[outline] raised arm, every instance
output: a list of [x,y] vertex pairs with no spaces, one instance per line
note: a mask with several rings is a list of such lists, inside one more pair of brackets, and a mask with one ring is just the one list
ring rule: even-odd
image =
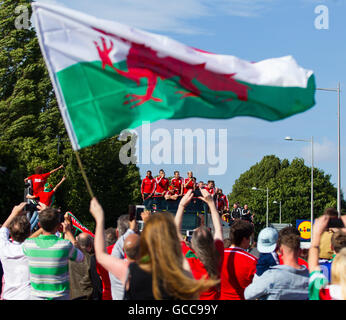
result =
[[208,191],[204,189],[201,189],[201,191],[202,197],[198,197],[202,200],[208,204],[211,214],[213,224],[214,228],[214,240],[219,240],[223,241],[223,237],[222,226],[219,214],[216,207],[212,197]]
[[127,275],[128,263],[126,260],[115,258],[117,257],[112,256],[107,253],[105,245],[104,224],[104,213],[102,208],[96,198],[93,198],[90,203],[90,212],[94,218],[96,223],[94,244],[95,250],[95,254],[97,262],[101,264],[105,269],[111,273],[121,281],[124,286]]
[[50,175],[51,174],[63,168],[65,166],[61,165],[59,167],[54,169],[50,171]]
[[322,216],[316,219],[313,226],[313,231],[310,249],[309,248],[308,263],[310,274],[311,272],[320,270],[319,261],[319,247],[322,233],[326,230],[328,224],[329,218],[330,217],[326,215],[322,215]]
[[58,184],[54,187],[53,191],[55,192],[66,179],[65,175]]
[[187,192],[182,198],[180,201],[175,217],[175,223],[178,235],[180,241],[184,241],[183,240],[181,233],[181,230],[183,217],[184,211],[187,205],[189,204],[193,197],[193,193],[191,189],[187,191]]
[[7,228],[13,219],[17,216],[25,213],[24,209],[26,204],[28,203],[24,202],[23,202],[18,205],[14,206],[11,213],[3,224],[2,227]]
[[74,246],[80,249],[78,242],[74,236],[72,232],[72,228],[71,217],[68,213],[65,213],[64,217],[63,228],[64,237],[65,239],[70,241],[73,245]]

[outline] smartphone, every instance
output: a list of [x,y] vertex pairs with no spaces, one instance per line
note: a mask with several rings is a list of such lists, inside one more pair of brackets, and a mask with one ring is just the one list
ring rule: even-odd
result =
[[141,213],[144,211],[145,207],[144,205],[136,205],[136,220],[138,221],[142,221]]
[[194,190],[193,193],[194,197],[201,197],[202,195],[201,191],[198,189]]
[[194,230],[187,230],[186,233],[186,239],[189,243],[190,241],[191,243],[192,237]]
[[58,212],[59,216],[59,223],[60,223],[64,222],[65,218],[64,215],[66,215],[62,212]]
[[344,224],[341,218],[330,218],[328,222],[328,226],[326,227],[331,228],[344,228]]
[[186,234],[188,237],[192,237],[194,230],[188,230],[187,229]]
[[134,205],[129,205],[128,214],[129,212],[129,221],[131,221],[135,219],[136,217],[136,206]]

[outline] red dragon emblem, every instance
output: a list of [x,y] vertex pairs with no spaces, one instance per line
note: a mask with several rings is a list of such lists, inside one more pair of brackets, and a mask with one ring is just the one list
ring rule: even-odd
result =
[[205,63],[196,65],[193,65],[171,57],[158,57],[157,52],[143,44],[131,42],[118,36],[93,27],[94,30],[111,37],[131,45],[127,57],[127,71],[120,70],[113,66],[112,62],[109,55],[115,46],[111,40],[108,48],[105,38],[101,36],[101,42],[102,48],[95,40],[94,42],[101,60],[103,70],[108,66],[121,75],[133,81],[139,86],[141,78],[146,78],[148,82],[146,93],[143,95],[127,94],[125,98],[130,98],[124,104],[136,103],[130,107],[133,108],[151,100],[161,103],[161,99],[153,96],[158,77],[163,80],[175,77],[179,77],[179,85],[183,87],[187,91],[177,91],[176,93],[181,94],[181,98],[193,97],[200,96],[201,92],[194,84],[192,80],[196,80],[211,90],[218,91],[229,91],[235,93],[238,99],[244,101],[248,101],[248,92],[249,88],[245,85],[238,82],[233,78],[235,74],[221,74],[212,72],[205,69]]

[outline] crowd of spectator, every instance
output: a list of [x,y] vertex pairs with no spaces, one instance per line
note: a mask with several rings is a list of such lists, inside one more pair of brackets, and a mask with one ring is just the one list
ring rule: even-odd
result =
[[[26,201],[15,206],[0,228],[0,259],[3,271],[1,300],[10,300],[209,300],[346,300],[346,215],[339,218],[343,225],[334,228],[330,222],[338,218],[338,212],[330,207],[314,221],[312,238],[307,261],[303,259],[299,231],[293,227],[287,227],[279,231],[270,227],[261,230],[253,246],[254,227],[249,209],[245,205],[242,209],[236,202],[231,211],[219,210],[216,194],[210,191],[216,184],[210,180],[206,185],[191,183],[193,176],[192,172],[188,173],[188,180],[181,185],[177,199],[168,199],[175,194],[163,193],[164,200],[177,201],[176,213],[152,208],[150,202],[142,213],[143,229],[139,230],[136,218],[128,214],[119,217],[115,227],[106,228],[103,208],[96,198],[91,199],[89,211],[95,222],[95,232],[77,232],[70,214],[61,212],[52,207],[52,201],[40,202],[42,192],[54,192],[54,188],[46,183],[50,173],[64,168],[62,166],[46,174],[42,172],[25,179],[26,183],[32,179],[31,188]],[[213,228],[209,228],[204,222],[194,230],[191,239],[186,239],[182,233],[182,222],[185,211],[196,199],[201,200],[210,216]],[[230,226],[228,238],[224,239],[222,222],[225,214],[229,215]],[[154,191],[149,194],[153,198],[162,191],[157,188],[165,177],[161,169]],[[142,185],[143,201],[149,199],[145,181]],[[331,256],[325,256],[321,248],[329,246]],[[168,188],[175,185],[173,178],[168,184]],[[145,179],[152,179],[150,170]],[[175,172],[175,179],[179,179],[179,172]]]

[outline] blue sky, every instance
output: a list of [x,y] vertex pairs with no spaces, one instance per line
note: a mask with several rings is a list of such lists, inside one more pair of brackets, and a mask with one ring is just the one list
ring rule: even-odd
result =
[[[158,0],[48,0],[42,1],[63,5],[101,18],[113,20],[152,32],[165,35],[188,45],[216,53],[233,55],[246,60],[255,61],[288,55],[292,55],[301,67],[314,71],[318,88],[336,88],[339,80],[343,91],[346,85],[346,25],[344,15],[346,7],[346,2],[342,0],[206,0],[176,0],[172,1]],[[208,165],[139,165],[142,177],[149,168],[156,174],[160,168],[164,169],[167,175],[172,175],[174,170],[180,170],[182,176],[186,176],[187,170],[192,170],[198,180],[214,179],[217,185],[227,193],[231,192],[234,181],[245,171],[267,154],[273,154],[283,159],[305,158],[306,164],[310,166],[310,144],[301,142],[286,142],[283,137],[289,136],[299,139],[307,139],[314,138],[314,165],[331,176],[332,183],[337,184],[337,94],[333,92],[316,91],[316,105],[308,111],[277,122],[269,122],[254,118],[242,117],[225,120],[189,119],[176,121],[168,120],[159,121],[151,125],[151,129],[166,128],[172,132],[174,128],[202,128],[227,129],[228,134],[227,147],[227,170],[224,175],[208,176]],[[346,140],[344,123],[346,102],[342,92],[341,97],[341,187],[344,191],[346,165],[344,165]],[[314,20],[320,15],[314,11],[319,4],[328,7],[329,29],[316,29]]]

